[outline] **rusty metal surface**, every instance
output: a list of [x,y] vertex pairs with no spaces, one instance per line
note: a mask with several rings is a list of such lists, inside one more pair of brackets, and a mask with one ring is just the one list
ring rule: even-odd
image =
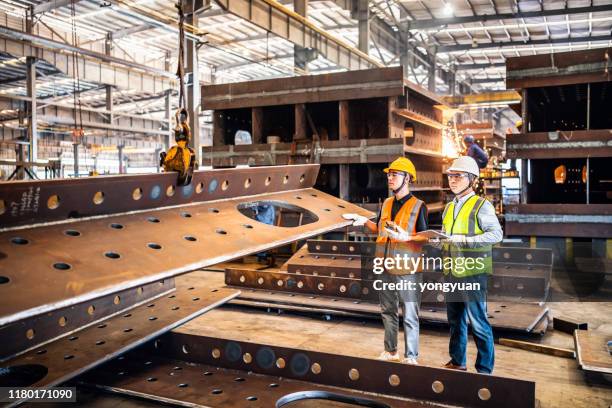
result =
[[[493,299],[514,297],[536,301],[543,301],[547,299],[550,285],[552,266],[552,250],[515,247],[493,247],[493,259],[494,271],[490,279],[488,293]],[[371,272],[371,268],[361,259],[361,253],[371,256],[375,249],[375,244],[370,242],[308,240],[307,245],[294,254],[287,262],[283,269],[291,273],[311,274],[360,279],[364,280],[363,286],[372,289],[372,284],[371,280],[380,278]],[[422,278],[427,282],[438,282],[442,280],[441,272],[427,271]],[[433,299],[438,298],[442,294],[434,294]],[[327,292],[331,296],[338,296],[334,293]],[[338,285],[327,285],[336,289]]]
[[388,163],[404,153],[404,141],[400,138],[360,139],[311,141],[307,140],[288,143],[238,145],[202,146],[203,163],[211,163],[215,166],[233,166],[241,164],[260,165],[285,165],[291,163],[310,163],[314,161],[321,164],[378,163]]
[[86,374],[78,380],[82,383],[104,391],[122,394],[177,406],[234,407],[268,408],[277,406],[277,401],[296,393],[321,393],[325,396],[339,395],[345,398],[347,403],[367,400],[382,404],[375,407],[411,408],[441,406],[439,405],[412,401],[347,389],[343,389],[270,375],[256,374],[248,370],[232,370],[204,364],[197,364],[190,361],[189,355],[178,356],[181,359],[170,359],[137,350],[126,355],[121,361],[116,359]]
[[532,159],[555,158],[605,157],[610,157],[612,154],[612,143],[609,130],[579,130],[575,131],[541,132],[532,132],[524,134],[511,134],[507,135],[506,149],[508,158],[527,158]]
[[190,362],[198,363],[303,381],[388,395],[464,406],[485,407],[533,407],[535,402],[535,383],[527,381],[431,367],[417,366],[282,347],[177,333],[170,333],[159,340],[156,350],[163,356],[175,359],[188,358]]
[[597,49],[549,54],[544,54],[507,58],[506,63],[507,75],[506,88],[525,88],[594,82],[611,81],[612,77],[608,69],[607,55],[612,52],[611,48],[601,48]]
[[313,187],[318,174],[319,165],[296,165],[280,167],[265,167],[242,169],[227,169],[195,171],[191,185],[176,187],[176,173],[106,176],[69,179],[4,182],[0,182],[0,229],[21,225],[116,213],[224,199]]
[[[44,225],[29,229],[0,232],[0,265],[2,269],[0,291],[3,301],[0,307],[0,325],[126,289],[303,239],[348,225],[341,215],[347,211],[372,217],[370,212],[334,197],[310,188],[239,198],[72,222],[68,224]],[[290,211],[300,211],[312,222],[293,227],[267,225],[253,220],[239,211],[238,206],[248,206],[263,202],[270,203]],[[237,191],[243,189],[249,175],[242,175],[239,181],[234,179]],[[251,179],[252,184],[265,183],[265,173]],[[233,174],[238,177],[242,173],[237,170]],[[299,179],[300,170],[294,175]]]
[[404,95],[403,73],[401,67],[359,70],[349,72],[301,76],[250,81],[229,84],[207,85],[202,87],[202,108],[210,110],[229,109],[317,102],[335,101]]
[[333,296],[343,298],[370,300],[374,300],[378,299],[378,293],[372,289],[372,281],[365,281],[358,279],[325,276],[296,274],[280,272],[263,271],[244,269],[227,269],[225,273],[225,281],[227,285],[236,287],[257,288],[265,290],[272,290],[306,294],[317,294],[323,296]]
[[586,371],[599,373],[612,374],[612,359],[610,355],[610,349],[609,342],[612,341],[612,333],[607,334],[584,330],[574,330],[574,341],[577,359],[578,363],[582,369]]
[[[256,289],[242,289],[239,298],[241,304],[264,309],[273,307],[283,310],[287,305],[289,310],[294,306],[308,308],[319,313],[334,314],[336,310],[340,316],[349,313],[362,317],[380,318],[380,304],[367,301],[318,295],[302,294]],[[494,329],[524,333],[543,334],[547,329],[546,325],[539,324],[548,312],[548,307],[530,303],[522,303],[506,301],[487,301],[490,323]],[[419,315],[420,322],[424,324],[439,325],[447,325],[446,307],[442,302],[436,306],[422,305]]]
[[47,313],[31,316],[4,326],[0,327],[0,341],[3,345],[0,349],[0,361],[10,358],[17,354],[74,331],[97,323],[101,320],[126,310],[175,289],[175,283],[173,277],[161,281],[125,290],[71,306],[54,310]]
[[[63,382],[154,338],[171,329],[237,296],[239,292],[231,289],[203,287],[193,287],[182,285],[173,292],[131,309],[126,312],[104,320],[96,325],[85,328],[2,363],[2,381],[4,386],[30,386],[35,387],[52,386]],[[41,374],[36,377],[33,373]],[[31,373],[26,376],[25,371]]]

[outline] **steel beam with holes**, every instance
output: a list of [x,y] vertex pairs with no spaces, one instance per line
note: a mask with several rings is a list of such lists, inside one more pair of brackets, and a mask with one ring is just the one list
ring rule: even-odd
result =
[[[2,272],[0,291],[3,301],[0,307],[0,325],[130,288],[303,239],[348,225],[342,214],[349,211],[371,217],[372,213],[342,200],[310,188],[316,178],[318,165],[239,169],[199,173],[193,184],[192,196],[187,197],[184,189],[174,190],[172,173],[140,178],[128,178],[90,179],[72,184],[61,179],[56,189],[42,183],[37,203],[43,203],[54,195],[65,213],[56,215],[51,209],[38,207],[42,218],[61,219],[73,211],[108,212],[151,207],[156,204],[170,207],[39,225],[27,228],[6,230],[0,233],[0,264]],[[274,205],[280,213],[297,215],[293,225],[281,226],[269,225],[254,221],[251,209],[264,204]],[[157,191],[164,196],[151,200],[152,192]],[[196,200],[193,196],[203,201],[184,205],[174,205]],[[99,205],[92,201],[101,196],[103,200]]]
[[[257,374],[251,371],[232,370],[210,365],[193,363],[186,354],[175,360],[158,356],[144,348],[130,353],[120,360],[116,359],[79,378],[79,383],[85,386],[112,393],[120,394],[178,406],[257,408],[268,408],[278,406],[292,406],[291,402],[314,400],[323,400],[344,403],[354,406],[366,406],[374,408],[424,408],[422,401],[412,401],[344,388],[340,388],[268,375]],[[439,405],[430,404],[432,408]]]
[[[531,299],[535,301],[544,301],[548,298],[552,268],[552,249],[543,249],[512,247],[493,247],[493,259],[494,271],[490,278],[488,293],[495,299],[514,297]],[[312,274],[335,277],[362,279],[365,287],[371,288],[371,280],[378,278],[372,272],[371,263],[366,261],[375,251],[375,244],[371,242],[308,240],[307,246],[302,248],[288,260],[283,269],[291,273]],[[437,282],[442,280],[441,273],[433,271],[425,271],[424,280],[430,282]],[[361,253],[367,256],[362,258]]]
[[0,352],[0,361],[6,360],[33,348],[88,326],[95,325],[102,320],[123,312],[140,304],[174,290],[175,286],[174,278],[170,278],[138,287],[124,290],[84,302],[51,311],[47,313],[31,316],[0,327],[0,341],[2,345]]
[[246,169],[227,169],[195,171],[191,185],[185,186],[176,186],[177,173],[104,176],[74,179],[64,179],[6,182],[0,182],[0,230],[23,225],[150,209],[247,196],[313,187],[319,171],[319,165],[296,165],[292,166],[261,167]]
[[158,336],[209,310],[239,295],[238,291],[224,288],[216,289],[204,287],[189,287],[182,285],[175,292],[169,293],[107,319],[101,321],[97,324],[77,331],[11,359],[3,362],[1,366],[3,386],[12,387],[20,386],[45,387],[60,384],[92,368]]
[[318,384],[375,393],[393,397],[410,398],[470,407],[533,407],[535,403],[535,382],[422,366],[417,366],[346,356],[239,341],[234,341],[180,333],[170,333],[157,341],[157,349],[150,345],[149,350],[163,357],[235,370],[244,371]]

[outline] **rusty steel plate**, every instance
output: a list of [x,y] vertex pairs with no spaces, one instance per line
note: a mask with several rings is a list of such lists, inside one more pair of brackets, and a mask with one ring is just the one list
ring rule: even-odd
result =
[[19,386],[46,387],[60,384],[92,368],[158,336],[213,308],[238,296],[239,291],[223,288],[197,287],[181,285],[171,294],[167,294],[123,313],[102,321],[95,325],[74,332],[69,335],[32,350],[13,359],[3,362],[0,366],[0,383],[4,386]]
[[413,408],[442,407],[439,405],[407,400],[347,389],[344,389],[268,375],[256,374],[247,370],[241,371],[190,362],[190,356],[185,354],[178,359],[169,359],[136,350],[127,355],[121,360],[116,359],[80,377],[79,383],[96,389],[178,406],[271,408],[277,406],[292,406],[289,401],[306,400],[322,400],[342,402],[349,404],[367,402],[372,408]]
[[[369,301],[312,294],[306,294],[254,289],[241,289],[240,301],[250,302],[251,307],[268,308],[273,304],[279,309],[289,306],[286,310],[290,310],[293,306],[306,307],[325,311],[330,314],[337,310],[341,316],[346,312],[372,316],[374,318],[380,318],[380,304]],[[539,324],[549,311],[548,307],[536,304],[499,301],[488,301],[487,306],[490,324],[494,329],[525,333],[536,333],[541,334],[546,331],[546,327]],[[419,314],[421,324],[447,325],[446,307],[441,302],[434,307],[427,305],[422,305]]]
[[246,342],[200,336],[173,332],[161,338],[156,349],[165,357],[176,359],[184,358],[186,354],[191,362],[279,377],[406,398],[410,398],[462,406],[507,408],[522,407],[533,407],[535,402],[535,382],[488,375],[422,366],[417,366],[339,355]]
[[612,374],[612,358],[610,355],[610,342],[612,342],[612,333],[602,333],[584,330],[574,330],[574,341],[577,359],[578,363],[583,370],[590,372],[608,374]]
[[[369,211],[314,189],[303,189],[161,209],[31,228],[0,233],[0,295],[3,299],[0,309],[0,325],[112,293],[275,247],[346,226],[351,223],[342,218],[342,213],[349,212],[372,216]],[[283,208],[284,214],[301,214],[294,220],[301,221],[301,225],[290,227],[269,225],[258,222],[241,212],[261,203]],[[245,175],[240,185],[244,184],[249,177]]]
[[0,229],[14,226],[125,212],[224,199],[313,187],[318,174],[319,164],[305,165],[258,167],[243,169],[222,169],[195,171],[191,185],[185,186],[176,186],[176,173],[104,176],[70,179],[0,182]]
[[372,281],[366,281],[348,278],[288,273],[249,269],[239,269],[227,268],[225,274],[225,283],[230,286],[262,289],[307,294],[315,294],[325,296],[334,296],[342,298],[365,299],[378,300],[378,293],[372,289]]
[[54,310],[50,312],[29,317],[0,327],[0,341],[2,345],[0,349],[0,361],[5,360],[17,354],[69,333],[87,326],[96,324],[101,320],[131,308],[175,289],[175,283],[173,277],[161,281],[121,291],[67,307]]

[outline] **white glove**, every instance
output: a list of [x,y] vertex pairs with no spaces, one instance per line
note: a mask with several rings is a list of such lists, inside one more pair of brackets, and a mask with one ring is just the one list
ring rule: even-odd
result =
[[369,219],[367,217],[352,213],[346,213],[342,215],[343,218],[347,220],[353,220],[353,226],[364,226]]
[[398,241],[411,241],[412,239],[410,234],[399,226],[396,226],[397,231],[386,227],[384,229],[386,233],[387,236],[392,239]]

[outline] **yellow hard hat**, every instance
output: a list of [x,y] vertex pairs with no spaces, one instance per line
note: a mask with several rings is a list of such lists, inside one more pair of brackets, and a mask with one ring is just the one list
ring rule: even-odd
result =
[[412,176],[412,180],[415,181],[417,180],[416,170],[414,164],[407,158],[403,157],[399,157],[390,164],[389,167],[384,169],[384,172],[387,173],[391,170],[397,171],[401,171],[409,174]]

